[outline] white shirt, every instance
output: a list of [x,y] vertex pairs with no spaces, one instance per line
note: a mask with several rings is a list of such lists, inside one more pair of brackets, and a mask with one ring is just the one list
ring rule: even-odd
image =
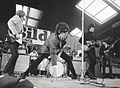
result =
[[10,20],[9,18],[8,25],[8,26],[11,31],[13,35],[21,33],[23,30],[23,24],[22,20],[18,15],[14,15]]

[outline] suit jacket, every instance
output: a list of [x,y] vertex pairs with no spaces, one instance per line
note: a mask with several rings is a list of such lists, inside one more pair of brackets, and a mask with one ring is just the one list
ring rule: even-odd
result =
[[[85,36],[84,39],[84,44],[86,44],[86,41],[92,41],[92,40],[96,41],[96,39],[93,33],[91,32],[87,32],[83,35]],[[79,42],[82,43],[82,38],[81,39],[80,37]]]
[[60,40],[56,34],[54,33],[52,33],[46,40],[43,46],[42,47],[41,53],[50,53],[51,58],[54,60],[56,60],[57,56],[56,56],[61,50],[66,43],[66,41],[64,40]]

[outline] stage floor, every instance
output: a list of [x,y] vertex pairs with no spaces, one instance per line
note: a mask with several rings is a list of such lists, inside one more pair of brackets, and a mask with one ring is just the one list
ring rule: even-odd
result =
[[84,82],[82,81],[77,80],[79,79],[75,80],[71,80],[71,78],[66,77],[68,78],[56,78],[58,79],[52,78],[48,78],[35,76],[33,77],[27,77],[27,79],[33,83],[36,87],[37,88],[102,88],[100,87],[104,88],[120,88],[120,79],[104,79],[104,82],[103,79],[99,79],[98,77],[97,82],[100,83],[103,81],[103,85],[104,83],[105,85],[106,86],[102,87],[102,85],[93,83],[88,83],[88,82],[85,84],[80,84]]

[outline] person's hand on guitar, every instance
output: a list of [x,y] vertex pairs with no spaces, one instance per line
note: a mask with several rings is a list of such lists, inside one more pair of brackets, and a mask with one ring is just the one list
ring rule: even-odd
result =
[[18,34],[16,34],[14,35],[16,40],[20,39],[20,35]]
[[94,43],[91,41],[86,41],[87,46],[88,45],[92,45]]
[[97,43],[98,42],[93,40],[91,41],[86,41],[86,45],[85,43],[84,48],[85,51],[89,51],[92,47],[96,47]]
[[106,48],[111,46],[106,43],[107,42],[102,42],[102,43],[105,47]]

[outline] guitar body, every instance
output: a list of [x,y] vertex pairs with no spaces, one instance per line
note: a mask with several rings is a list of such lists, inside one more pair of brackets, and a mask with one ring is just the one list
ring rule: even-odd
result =
[[88,41],[86,45],[84,45],[84,51],[86,52],[90,51],[93,47],[95,47],[96,44],[98,44],[94,41]]
[[19,34],[19,38],[15,40],[17,41],[15,42],[19,42],[17,43],[22,44],[22,34]]
[[28,39],[30,40],[26,39],[23,39],[23,32],[20,33],[16,36],[15,37],[9,29],[8,32],[7,38],[8,42],[11,42],[12,43],[16,41],[17,43],[22,44],[23,44],[23,42],[28,44],[32,44],[31,43],[32,40]]
[[9,36],[8,34],[7,39],[8,42],[13,42],[11,43],[15,42],[15,38],[13,36]]
[[16,41],[17,42],[20,44],[22,44],[22,34],[19,34],[17,39],[16,37],[15,39],[15,36],[11,35],[8,36],[8,41],[12,42],[12,43]]

